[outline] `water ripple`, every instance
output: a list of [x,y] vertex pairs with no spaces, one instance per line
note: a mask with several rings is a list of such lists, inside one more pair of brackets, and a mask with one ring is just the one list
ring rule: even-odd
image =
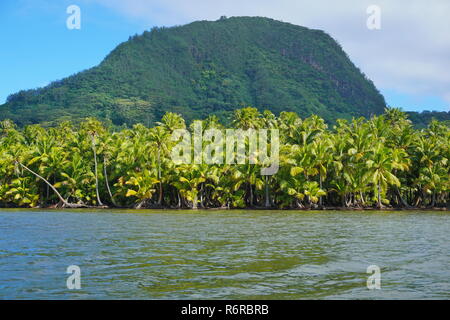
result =
[[[216,212],[120,211],[50,211],[2,210],[0,214],[0,298],[11,299],[258,299],[450,299],[450,234],[450,217],[449,213],[413,212],[402,213],[348,212],[332,212],[238,211]],[[80,265],[82,274],[82,289],[73,291],[66,288],[66,268],[70,265]],[[382,270],[382,289],[373,291],[366,288],[366,267],[377,264]]]

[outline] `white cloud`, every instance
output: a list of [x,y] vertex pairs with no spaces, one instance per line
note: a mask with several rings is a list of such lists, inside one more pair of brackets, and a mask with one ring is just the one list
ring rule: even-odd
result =
[[[450,103],[450,0],[346,0],[342,1],[328,0],[250,0],[188,0],[94,0],[133,19],[138,19],[148,26],[157,25],[178,25],[197,20],[215,20],[222,16],[264,16],[312,28],[324,30],[337,40],[361,70],[369,76],[379,88],[393,90],[409,94],[438,96]],[[381,30],[369,31],[366,26],[367,15],[366,10],[372,3],[381,7]]]

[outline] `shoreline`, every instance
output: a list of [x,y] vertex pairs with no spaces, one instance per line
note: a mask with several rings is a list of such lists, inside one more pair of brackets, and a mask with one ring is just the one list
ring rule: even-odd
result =
[[66,207],[68,208],[55,207],[49,206],[51,207],[36,207],[32,208],[16,207],[0,207],[0,211],[3,210],[40,210],[63,211],[86,210],[106,211],[109,210],[124,210],[137,212],[150,210],[173,211],[188,211],[192,212],[207,211],[228,211],[232,212],[241,211],[284,211],[289,212],[296,211],[309,212],[332,211],[348,211],[371,212],[402,211],[450,211],[448,207],[422,207],[400,208],[396,208],[388,207],[379,209],[379,208],[332,207],[314,208],[283,208],[285,209],[277,208],[257,208],[259,207],[251,208],[199,208],[195,209],[189,208],[169,208],[165,207],[141,208],[113,207],[86,207],[74,208]]

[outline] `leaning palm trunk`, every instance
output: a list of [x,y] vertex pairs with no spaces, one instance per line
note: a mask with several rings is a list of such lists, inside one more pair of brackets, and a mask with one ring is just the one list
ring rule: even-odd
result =
[[112,193],[110,189],[108,178],[106,166],[106,158],[104,158],[104,172],[105,182],[112,204],[117,207],[117,205],[113,197]]
[[146,201],[144,200],[142,201],[141,201],[133,207],[136,209],[142,209],[142,208],[144,205]]
[[407,202],[402,196],[398,187],[396,185],[395,187],[395,192],[396,192],[399,199],[403,206],[407,208],[411,208],[411,207]]
[[76,208],[84,208],[91,207],[83,204],[76,204],[70,203],[64,199],[54,186],[47,180],[40,175],[29,168],[23,164],[16,160],[15,162],[23,168],[37,177],[46,183],[55,193],[58,197],[60,201],[63,205],[63,207]]

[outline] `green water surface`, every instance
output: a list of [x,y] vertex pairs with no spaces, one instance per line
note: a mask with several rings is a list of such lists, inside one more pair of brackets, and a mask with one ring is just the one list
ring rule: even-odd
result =
[[[182,211],[70,210],[66,211],[32,210],[1,210],[0,211],[0,299],[407,299],[450,299],[450,214],[446,212],[341,212],[330,211],[316,212],[274,211]],[[69,290],[66,285],[68,265],[78,265],[81,270],[81,290]],[[378,265],[381,271],[381,290],[369,290],[366,285],[369,265]]]

